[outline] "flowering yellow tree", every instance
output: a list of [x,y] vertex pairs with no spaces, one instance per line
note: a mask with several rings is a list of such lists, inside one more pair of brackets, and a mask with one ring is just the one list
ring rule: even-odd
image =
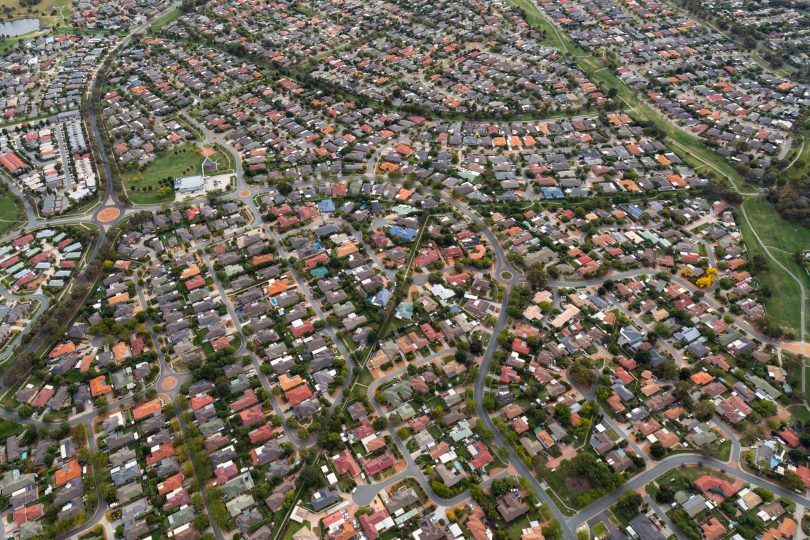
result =
[[710,287],[713,283],[713,279],[709,276],[705,276],[698,279],[697,278],[696,285],[700,288],[706,288]]

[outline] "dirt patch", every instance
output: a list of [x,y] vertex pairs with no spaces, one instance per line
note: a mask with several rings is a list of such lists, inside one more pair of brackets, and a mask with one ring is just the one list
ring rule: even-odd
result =
[[801,355],[810,356],[810,343],[796,342],[782,342],[779,346],[784,350],[792,353]]
[[577,453],[575,448],[572,445],[568,444],[563,446],[561,450],[561,455],[558,457],[549,457],[546,467],[550,469],[554,469],[560,466],[563,461],[567,461],[573,459]]
[[201,152],[202,156],[207,158],[210,157],[216,153],[216,150],[212,147],[208,146],[201,148]]
[[583,477],[567,477],[565,481],[566,488],[572,493],[576,494],[585,492],[590,490],[591,486],[588,480]]

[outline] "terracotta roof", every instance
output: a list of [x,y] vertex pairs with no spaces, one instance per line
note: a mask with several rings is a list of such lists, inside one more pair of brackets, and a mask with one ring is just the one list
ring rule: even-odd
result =
[[135,421],[137,421],[157,413],[162,410],[162,405],[159,399],[154,399],[150,401],[136,407],[132,410],[132,414]]
[[82,475],[81,467],[77,459],[75,458],[55,471],[55,483],[57,486],[61,486]]

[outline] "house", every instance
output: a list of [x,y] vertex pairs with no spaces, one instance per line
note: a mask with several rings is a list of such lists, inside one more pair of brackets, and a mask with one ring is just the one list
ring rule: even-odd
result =
[[529,511],[529,507],[510,492],[499,499],[496,505],[496,509],[503,519],[508,523],[513,521]]
[[322,488],[322,489],[314,493],[311,498],[311,504],[314,511],[319,512],[335,504],[340,500],[336,491],[332,491],[327,488]]

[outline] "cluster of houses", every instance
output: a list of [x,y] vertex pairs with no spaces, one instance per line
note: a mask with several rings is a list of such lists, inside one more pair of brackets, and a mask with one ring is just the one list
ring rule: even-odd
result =
[[493,454],[487,444],[474,433],[475,418],[469,415],[466,407],[464,387],[453,373],[449,378],[439,362],[425,366],[414,375],[395,379],[381,388],[382,399],[390,410],[389,421],[407,429],[409,436],[404,440],[411,457],[431,479],[439,482],[447,491],[443,496],[460,493],[468,488],[472,477],[484,480],[499,473],[503,467]]
[[[636,195],[643,193],[680,190],[702,187],[706,183],[660,141],[644,135],[643,130],[625,114],[614,114],[604,118],[590,117],[558,121],[497,123],[435,123],[430,130],[431,141],[439,144],[442,149],[435,157],[425,151],[417,151],[412,159],[398,167],[402,174],[419,173],[427,163],[436,170],[429,179],[472,201],[510,201],[522,196],[529,198],[556,199],[625,193]],[[460,149],[463,157],[456,166],[451,162],[450,155]],[[451,167],[457,169],[455,174],[447,174]]]
[[76,234],[83,236],[74,229],[69,228],[44,228],[25,233],[0,245],[0,274],[6,280],[12,290],[24,292],[37,292],[44,289],[58,291],[64,288],[72,277],[84,254],[84,246],[82,241]]
[[153,114],[163,116],[201,100],[215,97],[235,87],[252,81],[262,76],[256,65],[248,64],[231,54],[205,46],[193,46],[184,41],[169,40],[158,37],[145,37],[126,52],[127,65],[112,75],[122,77],[119,85],[120,91],[130,93]]
[[23,48],[9,48],[0,59],[0,106],[5,120],[22,120],[26,118],[79,109],[85,87],[104,54],[117,39],[95,34],[81,35],[57,34],[40,36],[23,42]]
[[[753,524],[754,530],[749,529],[747,524],[745,533],[761,535],[762,539],[794,539],[799,525],[785,508],[786,501],[779,499],[775,500],[770,492],[749,486],[739,479],[732,479],[722,475],[707,472],[690,483],[680,481],[672,503],[673,509],[668,512],[672,516],[678,513],[680,526],[687,524],[693,532],[708,540],[716,540],[727,537],[735,531],[735,524],[748,516],[758,518],[749,522]],[[744,538],[738,532],[732,538]]]
[[[99,438],[98,444],[106,454],[108,464],[105,472],[106,480],[114,487],[116,515],[113,525],[121,529],[123,538],[134,539],[144,538],[157,528],[170,537],[182,539],[194,539],[200,536],[195,519],[199,514],[192,502],[192,494],[196,487],[193,477],[187,476],[188,453],[180,454],[175,447],[178,434],[178,425],[172,425],[162,411],[163,406],[159,398],[138,403],[128,409],[115,410],[98,421],[96,428]],[[158,525],[154,526],[154,518],[157,513],[162,518]],[[150,483],[142,480],[147,477],[151,478]]]
[[700,15],[705,14],[739,28],[748,36],[755,37],[764,47],[786,63],[799,68],[807,66],[810,59],[807,52],[807,47],[810,42],[810,34],[806,26],[801,23],[805,11],[798,6],[790,5],[775,5],[759,0],[744,2],[740,0],[721,0],[701,5]]
[[294,276],[274,250],[270,250],[265,231],[253,230],[214,247],[212,257],[214,269],[224,280],[228,298],[237,322],[247,334],[259,360],[266,366],[265,371],[273,380],[270,384],[278,394],[274,397],[279,412],[302,425],[308,425],[322,410],[321,398],[329,399],[345,376],[345,366],[338,355],[335,343],[330,335],[317,329],[324,323],[319,322],[320,308],[305,297]]
[[607,1],[595,4],[550,0],[540,3],[546,13],[578,43],[589,50],[608,49],[624,64],[617,70],[620,78],[633,88],[646,92],[649,99],[657,108],[682,127],[719,145],[721,154],[732,160],[747,164],[760,156],[763,163],[756,163],[756,168],[764,169],[781,151],[795,122],[810,103],[810,88],[762,70],[752,57],[742,52],[739,45],[719,32],[675,10],[666,3],[648,3],[638,6],[622,2]]
[[[412,117],[405,118],[397,114],[380,114],[369,108],[362,108],[351,102],[340,101],[321,91],[309,90],[286,77],[269,84],[265,84],[197,111],[197,119],[213,131],[227,133],[227,137],[242,155],[246,175],[256,181],[282,178],[289,175],[310,176],[317,174],[336,174],[365,171],[368,159],[379,146],[423,122],[424,118]],[[253,118],[263,118],[262,123],[254,122]]]
[[[686,449],[719,452],[727,436],[707,421],[714,411],[733,426],[770,417],[778,399],[792,392],[784,370],[778,366],[768,340],[756,327],[764,311],[758,300],[757,284],[747,269],[749,264],[732,214],[722,201],[710,204],[700,199],[687,199],[665,207],[657,201],[587,211],[562,208],[510,217],[495,212],[489,215],[496,230],[504,232],[504,249],[522,256],[527,266],[542,264],[554,276],[581,278],[602,273],[608,267],[631,274],[596,286],[533,292],[520,320],[510,327],[509,350],[496,352],[492,374],[500,384],[490,392],[527,453],[567,458],[563,443],[570,442],[571,428],[582,421],[576,391],[571,389],[563,368],[588,357],[614,358],[606,364],[595,395],[622,426],[637,454],[647,454],[661,446],[667,451]],[[592,449],[619,473],[634,464],[620,448],[610,426],[596,425],[591,440]],[[565,426],[554,414],[560,402],[578,416]],[[526,402],[535,401],[549,409],[540,417]],[[687,370],[690,378],[676,386],[679,371]]]
[[345,46],[364,34],[364,24],[361,18],[366,9],[362,2],[350,2],[338,7],[325,0],[318,0],[304,7],[287,0],[271,4],[258,4],[254,5],[235,3],[228,0],[216,0],[206,4],[205,13],[193,12],[186,14],[178,21],[164,27],[164,33],[181,37],[192,37],[221,46],[239,42],[252,57],[286,67],[316,57],[336,48]]
[[2,299],[0,302],[0,350],[4,349],[7,343],[12,339],[20,332],[24,331],[30,321],[30,316],[35,309],[35,304],[27,300],[12,300]]
[[4,472],[0,481],[0,493],[8,505],[8,522],[3,525],[6,537],[21,540],[29,540],[43,537],[47,529],[59,523],[74,523],[83,521],[87,505],[95,502],[91,499],[86,500],[85,481],[92,481],[86,466],[80,460],[78,449],[87,442],[66,435],[59,439],[47,435],[39,437],[26,433],[9,435],[0,447],[0,458],[4,466]]
[[168,3],[161,0],[127,0],[122,2],[106,0],[99,1],[79,0],[72,0],[72,21],[74,26],[81,28],[116,31],[121,31],[140,26],[148,19],[166,7]]
[[[215,488],[223,503],[229,519],[245,538],[266,538],[269,533],[267,525],[260,526],[265,520],[265,514],[277,512],[285,503],[285,495],[294,488],[295,468],[291,446],[284,436],[280,436],[281,429],[271,424],[265,412],[271,407],[267,399],[259,399],[254,388],[259,385],[252,367],[246,370],[239,363],[225,366],[225,374],[229,381],[227,407],[215,407],[214,403],[221,398],[221,390],[216,390],[211,382],[203,380],[193,383],[189,389],[189,405],[210,460],[211,471],[205,475],[212,478],[209,489]],[[264,500],[257,496],[254,488],[259,484],[266,486]]]
[[149,106],[136,101],[135,96],[128,93],[122,94],[115,90],[111,90],[104,96],[102,114],[110,136],[113,140],[112,150],[118,162],[123,165],[136,166],[144,166],[156,158],[159,153],[178,148],[195,137],[186,126],[175,119],[164,120],[150,112]]
[[[425,2],[410,3],[393,11],[383,2],[366,6],[364,22],[374,30],[356,46],[322,58],[314,73],[314,77],[378,102],[400,102],[426,110],[466,114],[477,113],[498,114],[533,113],[540,111],[575,110],[593,104],[602,105],[608,101],[594,83],[571,62],[563,60],[559,51],[542,45],[540,37],[527,25],[520,12],[502,5],[498,11],[483,13],[475,2]],[[441,24],[430,24],[439,19]]]
[[0,164],[7,175],[11,177],[21,190],[32,199],[43,216],[57,215],[93,196],[97,189],[97,177],[88,142],[86,131],[78,112],[61,113],[40,123],[36,127],[26,124],[22,130],[16,130],[0,138],[0,146],[8,151],[0,157]]
[[140,226],[140,232],[130,234],[125,242],[129,243],[132,258],[148,257],[149,265],[144,271],[150,286],[143,291],[147,304],[155,308],[156,318],[155,323],[162,325],[164,335],[173,359],[186,363],[202,359],[206,353],[230,350],[239,342],[236,328],[224,317],[226,310],[222,294],[214,285],[213,268],[209,267],[197,245],[210,242],[213,236],[220,237],[245,225],[247,221],[238,203],[228,202],[216,206],[202,205],[171,210],[153,215]]
[[75,414],[89,410],[93,405],[106,403],[116,397],[126,396],[143,389],[156,370],[154,350],[151,337],[146,330],[136,326],[146,318],[133,281],[135,274],[130,261],[118,260],[104,275],[99,286],[90,296],[63,339],[48,352],[45,370],[49,376],[45,383],[26,382],[14,395],[18,403],[30,405],[37,412],[64,412]]

